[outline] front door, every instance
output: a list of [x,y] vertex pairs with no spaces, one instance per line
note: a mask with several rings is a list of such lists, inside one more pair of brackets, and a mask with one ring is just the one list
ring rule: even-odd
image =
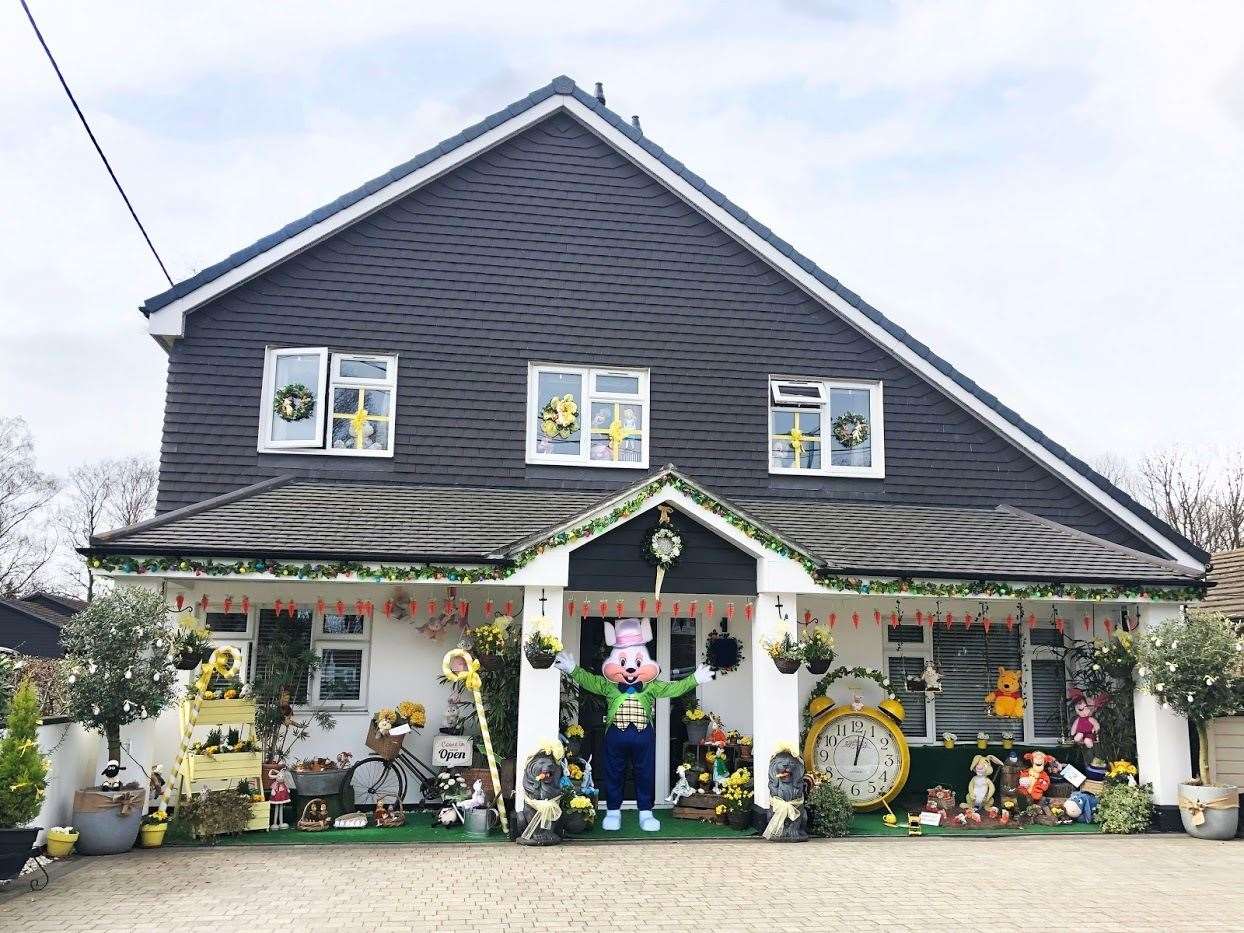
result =
[[[656,707],[657,774],[656,787],[657,806],[662,806],[672,784],[673,769],[682,761],[686,733],[682,712],[697,703],[695,692],[671,701],[658,701]],[[662,668],[661,679],[676,680],[693,672],[697,662],[696,623],[694,619],[657,619],[654,626],[654,640],[648,647],[653,658]],[[603,698],[581,691],[578,721],[584,728],[584,751],[593,756],[593,766],[598,772],[603,766],[604,717],[606,706]],[[613,618],[589,617],[581,621],[579,663],[586,670],[597,674],[610,650],[604,639],[604,622],[614,622]],[[633,777],[628,773],[625,789],[625,800],[632,805],[634,800]]]

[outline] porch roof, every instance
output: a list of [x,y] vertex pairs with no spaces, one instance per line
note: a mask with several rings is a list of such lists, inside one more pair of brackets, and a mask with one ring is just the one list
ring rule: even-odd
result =
[[[418,486],[281,477],[166,514],[134,526],[95,536],[84,553],[99,555],[155,555],[409,563],[432,562],[504,563],[518,553],[664,477],[690,483],[670,466],[630,488],[605,494],[584,491]],[[1200,579],[1193,570],[1134,551],[1007,506],[979,509],[791,499],[742,500],[734,504],[707,492],[717,502],[830,571],[846,575],[977,580],[1182,585]]]

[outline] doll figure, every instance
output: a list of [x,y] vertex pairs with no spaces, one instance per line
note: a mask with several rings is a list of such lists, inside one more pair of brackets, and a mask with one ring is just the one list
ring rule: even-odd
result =
[[680,805],[682,799],[694,795],[696,791],[692,787],[687,778],[687,773],[690,767],[689,765],[684,763],[677,766],[678,780],[665,800],[672,803],[676,806]]
[[1090,698],[1074,687],[1070,692],[1076,716],[1071,726],[1073,742],[1091,750],[1098,740],[1101,725],[1095,715],[1105,702],[1106,698],[1102,696]]
[[1001,766],[1002,762],[994,756],[976,754],[972,759],[971,766],[973,776],[969,781],[964,803],[977,810],[986,809],[992,806],[995,797],[996,789],[992,778],[995,764]]
[[101,774],[105,779],[99,785],[102,790],[120,790],[123,782],[119,778],[120,771],[127,770],[125,766],[120,765],[119,761],[114,759],[110,759]]
[[268,799],[270,804],[270,819],[268,831],[288,829],[289,825],[284,814],[285,807],[291,800],[290,792],[292,779],[288,779],[288,772],[283,764],[278,768],[272,768],[266,773],[270,781],[270,786]]
[[650,655],[646,646],[653,638],[649,619],[629,618],[605,624],[605,642],[612,650],[603,663],[600,676],[577,666],[571,654],[560,652],[554,664],[584,689],[606,699],[604,747],[605,758],[604,785],[607,807],[601,826],[604,831],[620,830],[624,780],[628,764],[632,767],[641,829],[650,832],[659,831],[660,824],[653,814],[656,772],[656,733],[654,717],[656,699],[680,697],[714,678],[715,674],[708,666],[700,666],[694,673],[675,682],[657,680],[661,668]]
[[1018,778],[1018,789],[1020,794],[1027,797],[1034,804],[1039,803],[1050,786],[1051,780],[1046,770],[1048,764],[1058,764],[1052,757],[1039,750],[1027,753],[1022,757],[1031,765]]
[[596,793],[596,788],[593,782],[592,767],[592,756],[590,755],[584,760],[583,767],[583,776],[580,784],[579,793],[585,796],[594,796]]
[[726,782],[731,774],[727,762],[727,757],[724,748],[718,747],[713,757],[712,769],[713,793],[718,795],[724,792]]

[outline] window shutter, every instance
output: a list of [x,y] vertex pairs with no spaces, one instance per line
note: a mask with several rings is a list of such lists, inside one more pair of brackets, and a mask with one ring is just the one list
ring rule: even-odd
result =
[[1065,734],[1067,711],[1065,699],[1066,693],[1066,673],[1064,660],[1058,659],[1034,659],[1031,664],[1032,690],[1030,700],[1035,737],[1059,737]]
[[[271,656],[272,647],[277,638],[283,635],[288,635],[301,647],[309,650],[311,645],[313,620],[313,611],[309,608],[296,610],[294,619],[284,614],[278,616],[272,609],[260,609],[258,616],[256,648],[257,653],[256,662],[257,670],[266,670]],[[309,673],[305,671],[295,687],[293,701],[296,705],[307,703]]]
[[923,739],[927,733],[925,692],[909,692],[905,686],[907,676],[919,677],[924,668],[924,658],[917,656],[891,656],[888,660],[888,668],[887,675],[890,681],[891,689],[904,707],[905,715],[901,728],[905,735]]
[[1018,670],[1020,666],[1020,637],[1018,632],[1008,633],[995,628],[987,637],[978,623],[970,629],[933,629],[934,657],[943,672],[943,691],[935,700],[935,730],[939,737],[942,732],[952,732],[962,741],[974,740],[978,731],[995,735],[1002,731],[1022,732],[1022,720],[1000,719],[987,714],[985,696],[994,689],[998,666]]

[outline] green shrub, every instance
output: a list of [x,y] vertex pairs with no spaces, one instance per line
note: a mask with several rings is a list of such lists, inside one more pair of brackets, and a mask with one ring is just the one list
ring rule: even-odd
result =
[[226,834],[239,834],[246,829],[252,814],[252,802],[249,796],[243,796],[233,789],[227,789],[196,795],[182,800],[177,809],[177,820],[189,828],[191,833],[209,845],[215,842],[215,836]]
[[1105,787],[1099,799],[1099,806],[1094,819],[1100,823],[1102,832],[1117,834],[1134,834],[1148,831],[1151,825],[1153,807],[1151,785],[1133,785],[1126,783],[1111,783]]
[[813,836],[824,837],[836,837],[848,835],[854,816],[854,810],[846,793],[827,778],[814,776],[812,786],[806,797],[805,805],[808,815],[808,833]]
[[7,730],[0,742],[0,828],[22,827],[36,817],[40,811],[48,772],[48,763],[38,745],[39,697],[33,685],[26,679],[13,695],[8,708]]

